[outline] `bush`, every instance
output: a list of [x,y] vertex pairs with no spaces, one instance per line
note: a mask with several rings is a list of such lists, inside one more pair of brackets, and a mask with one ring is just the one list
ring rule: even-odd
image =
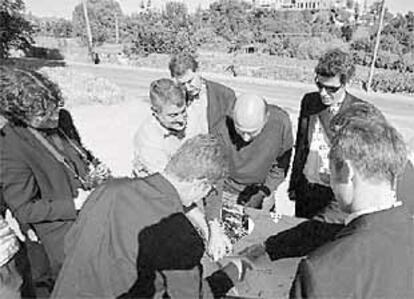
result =
[[400,59],[399,55],[391,53],[392,52],[386,51],[380,51],[379,50],[377,59],[375,62],[375,67],[379,68],[390,69],[395,69],[395,67],[399,61]]
[[407,71],[413,73],[414,71],[414,53],[406,53],[401,57],[402,63],[404,67],[403,71]]
[[311,37],[302,42],[298,46],[297,51],[295,57],[302,59],[310,59],[312,60],[319,59],[320,56],[328,50],[334,48],[339,48],[347,50],[348,46],[341,39],[333,37]]
[[414,74],[410,73],[392,72],[381,72],[374,75],[371,86],[373,91],[378,91],[388,93],[405,93],[414,94]]

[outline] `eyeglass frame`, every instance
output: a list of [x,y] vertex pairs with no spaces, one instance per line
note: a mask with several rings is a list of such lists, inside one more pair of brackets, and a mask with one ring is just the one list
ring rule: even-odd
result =
[[315,76],[314,80],[317,87],[320,91],[324,89],[329,94],[334,94],[340,90],[344,85],[342,84],[338,86],[329,86],[325,85],[319,81],[318,76]]

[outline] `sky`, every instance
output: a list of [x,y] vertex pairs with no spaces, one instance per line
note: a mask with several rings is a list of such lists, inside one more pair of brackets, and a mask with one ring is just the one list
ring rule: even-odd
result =
[[[35,16],[62,17],[70,19],[74,8],[77,4],[81,3],[81,0],[24,0],[27,12],[31,11]],[[414,11],[414,0],[386,0],[386,5],[392,13],[400,12],[403,13],[410,11]],[[129,14],[137,11],[142,0],[118,0],[124,13]],[[198,0],[180,0],[185,3],[190,7],[206,6],[209,3],[214,1]],[[154,6],[158,3],[166,1],[164,0],[151,0]],[[371,3],[374,0],[370,0]]]
[[[45,16],[49,17],[53,16],[58,17],[71,18],[74,7],[80,3],[81,3],[81,0],[23,0],[26,6],[26,10],[27,12],[31,11],[34,15],[39,16]],[[141,0],[118,0],[121,6],[123,13],[130,14],[138,11],[139,7],[141,3]],[[198,0],[182,0],[180,1],[186,3],[189,8],[197,8],[200,4],[201,7],[208,6],[208,3],[214,1]],[[166,0],[151,0],[152,5],[155,6],[163,2],[166,2]],[[144,0],[145,5],[148,0]]]

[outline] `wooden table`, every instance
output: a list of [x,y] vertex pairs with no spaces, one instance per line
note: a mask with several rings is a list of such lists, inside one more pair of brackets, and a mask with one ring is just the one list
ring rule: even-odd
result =
[[[297,265],[300,259],[298,258],[288,258],[279,260],[272,262],[266,255],[258,259],[255,265],[255,269],[247,272],[244,281],[237,283],[236,286],[237,293],[229,293],[229,295],[236,295],[248,298],[287,298],[289,293],[290,287],[295,274]],[[282,216],[276,224],[271,218],[269,213],[253,209],[247,209],[246,213],[251,217],[255,224],[253,232],[239,241],[235,246],[234,253],[238,252],[250,245],[263,242],[270,236],[293,227],[304,221],[304,219],[286,216]],[[218,269],[216,265],[207,259],[203,259],[204,273],[207,276]]]

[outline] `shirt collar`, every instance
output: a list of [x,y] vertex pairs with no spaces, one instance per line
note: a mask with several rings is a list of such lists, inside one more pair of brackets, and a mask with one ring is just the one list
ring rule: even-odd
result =
[[182,132],[176,132],[172,130],[170,130],[161,124],[159,120],[153,115],[152,119],[159,131],[161,136],[164,138],[162,139],[166,139],[170,137],[175,137],[179,139],[181,139],[185,137],[185,130]]
[[346,95],[346,90],[343,95],[339,101],[333,104],[328,107],[329,111],[332,112],[336,114],[339,110],[341,106],[345,99]]
[[375,207],[371,207],[366,209],[360,210],[356,212],[350,214],[345,220],[345,225],[347,225],[357,218],[363,215],[370,214],[376,212],[393,208],[398,207],[402,205],[402,202],[400,201],[396,201],[390,204],[380,205]]

